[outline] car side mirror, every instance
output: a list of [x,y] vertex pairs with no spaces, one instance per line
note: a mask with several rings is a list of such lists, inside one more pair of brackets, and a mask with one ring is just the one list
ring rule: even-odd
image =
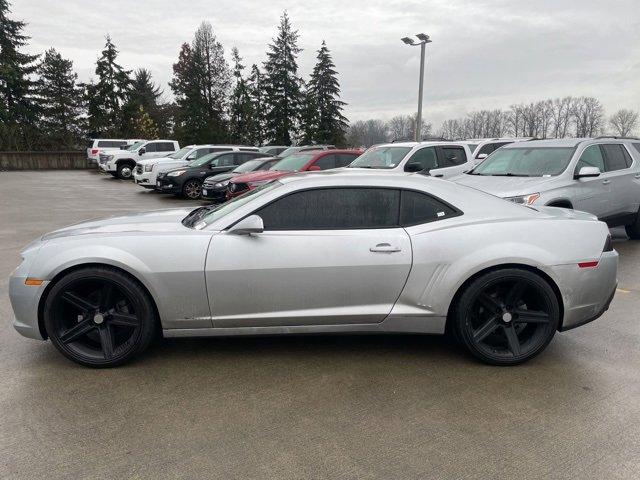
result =
[[483,160],[489,155],[485,153],[480,153],[482,154],[478,154],[476,157],[477,160]]
[[262,233],[264,230],[264,226],[263,221],[261,217],[257,215],[251,215],[237,223],[229,229],[229,234],[242,235],[249,235],[258,233]]
[[599,168],[598,167],[594,167],[584,166],[585,167],[581,167],[578,173],[574,175],[574,179],[587,178],[591,178],[600,176],[601,172]]
[[145,154],[146,153],[146,149],[145,148],[141,148],[138,150],[138,154],[141,155]]
[[405,171],[407,172],[416,173],[414,172],[419,172],[423,170],[422,165],[418,163],[410,163],[406,166]]
[[316,165],[313,165],[311,166],[306,170],[311,171],[320,171],[321,169],[320,167]]

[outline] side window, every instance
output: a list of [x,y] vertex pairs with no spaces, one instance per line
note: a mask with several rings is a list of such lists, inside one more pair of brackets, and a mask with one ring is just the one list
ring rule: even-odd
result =
[[110,141],[104,140],[102,141],[98,141],[97,143],[97,147],[110,148],[120,148],[121,146],[125,146],[127,145],[126,141]]
[[445,146],[440,148],[442,153],[443,159],[443,167],[449,167],[454,166],[461,165],[467,162],[466,152],[463,147],[455,146]]
[[480,148],[476,155],[476,159],[479,155],[483,154],[488,155],[494,151],[496,149],[492,143],[487,143]]
[[258,170],[268,170],[276,163],[281,159],[274,159],[264,163],[260,166]]
[[605,155],[605,162],[607,171],[613,171],[620,170],[628,168],[627,160],[624,154],[628,154],[625,149],[623,145],[617,144],[608,144],[602,145]]
[[235,154],[225,154],[225,155],[218,156],[216,160],[214,160],[216,166],[223,167],[236,165],[234,158]]
[[238,165],[242,164],[257,157],[255,153],[236,153],[234,154],[235,158],[235,164]]
[[259,150],[258,148],[252,147],[240,147],[239,150],[241,151],[254,152],[258,152]]
[[454,217],[460,215],[461,213],[448,205],[428,195],[419,192],[403,190],[401,196],[400,225],[404,227],[431,222],[437,220]]
[[420,166],[420,171],[428,170],[440,167],[439,166],[435,147],[426,147],[421,149],[414,153],[405,165],[405,171],[407,171],[407,167],[412,164],[416,164]]
[[336,167],[344,167],[348,165],[359,156],[356,154],[336,154],[335,157],[337,157],[336,162]]
[[392,228],[398,227],[398,215],[400,199],[400,191],[393,189],[371,188],[329,188],[309,190],[294,193],[280,199],[255,212],[263,218],[265,230],[330,230]]
[[324,170],[336,168],[336,156],[334,155],[326,155],[315,161],[313,165],[320,167],[321,170]]
[[605,167],[604,160],[600,146],[596,145],[591,145],[584,150],[576,166],[575,173],[579,173],[580,169],[584,167],[598,167],[601,172],[606,172]]
[[208,153],[214,153],[219,152],[232,151],[232,148],[222,147],[211,147],[213,148],[208,148]]
[[157,149],[158,145],[158,144],[154,142],[149,142],[151,143],[146,144],[144,148],[145,148],[146,153],[150,153],[160,151]]

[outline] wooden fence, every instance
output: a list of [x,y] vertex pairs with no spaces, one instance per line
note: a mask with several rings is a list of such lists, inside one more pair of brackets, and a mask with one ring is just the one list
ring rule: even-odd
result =
[[23,170],[71,169],[84,169],[93,168],[88,163],[85,151],[26,151],[24,152],[0,152],[0,171]]

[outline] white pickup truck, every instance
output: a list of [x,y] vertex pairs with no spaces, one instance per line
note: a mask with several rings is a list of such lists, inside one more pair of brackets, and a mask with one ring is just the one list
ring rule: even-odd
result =
[[122,179],[128,179],[132,178],[134,169],[138,161],[167,156],[179,150],[179,145],[177,141],[169,140],[152,140],[148,141],[138,142],[125,150],[120,150],[108,152],[100,155],[99,166],[100,170]]
[[137,185],[151,190],[155,187],[158,173],[167,171],[176,168],[188,165],[192,161],[198,159],[208,154],[229,151],[249,151],[256,152],[260,150],[256,147],[225,145],[192,145],[184,147],[173,154],[165,157],[141,160],[137,162],[133,175],[134,180]]

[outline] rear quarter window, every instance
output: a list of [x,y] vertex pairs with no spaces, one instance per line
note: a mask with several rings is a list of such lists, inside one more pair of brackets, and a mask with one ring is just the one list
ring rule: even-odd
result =
[[400,219],[400,224],[404,227],[422,224],[454,217],[462,214],[462,212],[442,201],[428,195],[415,191],[403,190],[401,196]]

